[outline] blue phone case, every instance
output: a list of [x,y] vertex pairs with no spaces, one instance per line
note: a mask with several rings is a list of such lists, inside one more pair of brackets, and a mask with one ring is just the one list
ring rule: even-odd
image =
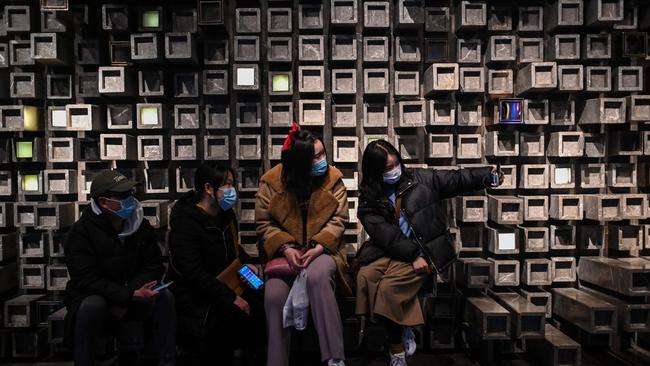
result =
[[244,265],[238,270],[239,274],[243,276],[250,285],[255,289],[260,289],[263,285],[264,284],[263,280],[252,271],[249,267]]

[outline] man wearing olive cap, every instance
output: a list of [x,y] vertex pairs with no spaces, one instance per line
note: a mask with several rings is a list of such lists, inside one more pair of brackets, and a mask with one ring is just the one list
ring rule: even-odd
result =
[[96,342],[107,328],[115,329],[124,320],[138,320],[143,322],[145,334],[150,336],[141,355],[147,358],[157,358],[160,365],[174,364],[176,327],[174,297],[168,290],[155,291],[156,287],[164,272],[161,253],[153,228],[144,217],[142,206],[134,196],[136,183],[115,170],[107,170],[99,174],[93,179],[90,190],[91,202],[71,229],[64,243],[66,262],[70,276],[65,295],[65,304],[67,308],[65,340],[73,349],[75,365],[94,365]]

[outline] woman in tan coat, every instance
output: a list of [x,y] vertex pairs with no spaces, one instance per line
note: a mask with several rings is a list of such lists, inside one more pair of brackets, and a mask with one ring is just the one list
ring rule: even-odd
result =
[[[300,131],[295,124],[283,147],[282,162],[262,176],[259,189],[256,195],[256,224],[262,250],[268,259],[284,256],[290,268],[296,273],[304,269],[307,275],[307,289],[312,318],[319,338],[322,361],[331,365],[342,366],[344,357],[342,324],[331,280],[343,263],[340,251],[346,223],[348,219],[348,207],[346,190],[339,170],[327,164],[323,142],[307,131]],[[289,329],[283,328],[283,309],[295,275],[268,278],[265,287],[265,307],[268,331],[268,349],[267,366],[288,366],[289,352]]]

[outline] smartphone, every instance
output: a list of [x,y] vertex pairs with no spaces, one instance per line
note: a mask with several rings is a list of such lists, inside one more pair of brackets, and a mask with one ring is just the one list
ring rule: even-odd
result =
[[167,283],[163,283],[152,289],[155,291],[160,291],[166,288],[171,285],[174,281],[171,281]]
[[491,173],[492,186],[496,187],[497,186],[499,185],[499,180],[500,164],[498,164],[495,172]]
[[240,268],[238,272],[253,288],[257,290],[261,288],[264,284],[263,280],[252,271],[248,266],[245,265]]

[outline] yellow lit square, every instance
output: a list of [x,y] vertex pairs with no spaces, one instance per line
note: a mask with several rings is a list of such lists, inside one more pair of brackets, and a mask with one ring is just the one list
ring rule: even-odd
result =
[[275,74],[277,75],[273,75],[272,82],[272,91],[275,92],[288,92],[289,90],[289,76],[286,74]]
[[142,23],[144,28],[158,28],[160,23],[159,11],[155,10],[150,10],[148,11],[143,11],[142,16]]
[[156,125],[159,123],[158,116],[158,109],[154,107],[145,107],[140,110],[141,123],[143,125]]
[[33,175],[26,175],[22,176],[22,190],[25,191],[38,191],[39,189],[39,175],[35,175],[31,174]]
[[16,157],[22,159],[31,159],[33,156],[33,145],[32,141],[20,141],[16,142]]

